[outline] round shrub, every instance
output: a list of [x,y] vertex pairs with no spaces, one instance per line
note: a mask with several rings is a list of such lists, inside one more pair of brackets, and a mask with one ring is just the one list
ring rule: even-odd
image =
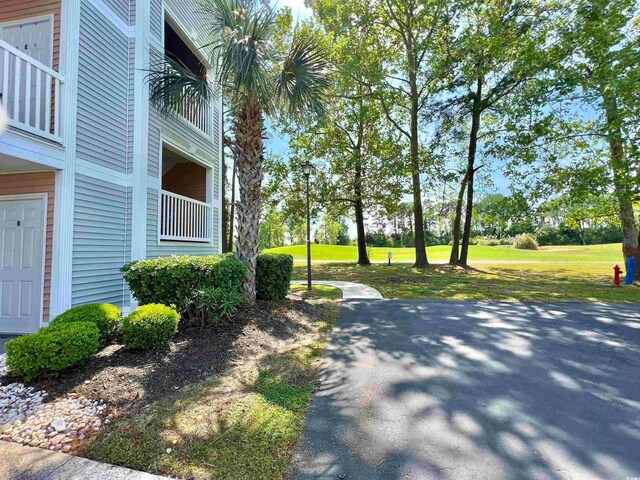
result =
[[289,291],[293,268],[293,257],[288,254],[282,254],[267,253],[258,255],[256,267],[256,288],[257,298],[267,300],[281,300],[285,298]]
[[513,243],[514,248],[518,249],[533,250],[538,250],[539,246],[535,238],[529,234],[521,234],[516,236]]
[[117,306],[110,304],[103,303],[101,304],[90,304],[77,306],[72,308],[57,316],[50,322],[50,326],[55,328],[59,325],[75,322],[89,322],[95,324],[99,331],[103,342],[106,342],[113,338],[117,332],[120,323],[122,319],[122,312]]
[[150,304],[137,307],[133,312],[123,319],[122,328],[124,343],[129,349],[148,349],[154,347],[168,344],[172,336],[176,333],[178,324],[180,319],[180,314],[173,308],[160,304]]
[[34,334],[21,336],[6,343],[7,364],[12,374],[22,376],[28,381],[46,373],[55,373],[77,364],[93,355],[100,349],[100,332],[95,324],[88,322],[71,322],[62,324],[54,328],[47,327]]

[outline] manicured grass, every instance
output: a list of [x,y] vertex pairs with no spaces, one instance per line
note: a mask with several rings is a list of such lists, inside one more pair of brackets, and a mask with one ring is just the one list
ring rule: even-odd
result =
[[[469,253],[470,263],[490,261],[563,262],[600,262],[614,265],[623,262],[620,244],[608,244],[606,245],[580,246],[553,246],[541,247],[538,251],[520,250],[505,246],[487,246],[471,245]],[[352,262],[357,261],[357,248],[353,246],[338,246],[313,244],[312,249],[312,257],[313,261]],[[415,251],[411,248],[391,248],[373,247],[369,249],[372,262],[386,262],[388,251],[392,252],[392,262],[412,262],[415,258]],[[428,257],[431,262],[447,262],[450,254],[450,246],[428,246],[427,251]],[[294,245],[267,250],[276,253],[288,253],[294,256],[294,261],[306,261],[306,246],[302,245]]]
[[[611,276],[608,272],[593,269],[593,265],[575,264],[514,263],[485,264],[475,269],[465,269],[443,265],[434,266],[424,269],[415,269],[408,265],[376,265],[365,267],[344,263],[318,263],[313,265],[313,277],[317,279],[336,279],[363,283],[378,289],[385,299],[440,299],[506,301],[598,301],[607,302],[640,301],[640,288],[633,286],[614,287]],[[293,278],[304,278],[306,274],[305,266],[295,266]]]
[[[292,322],[293,338],[282,340],[282,334],[265,341],[266,345],[257,345],[248,349],[224,374],[183,391],[177,400],[158,402],[136,415],[115,422],[108,434],[88,446],[83,454],[92,458],[149,472],[195,479],[281,479],[289,467],[291,454],[300,434],[311,395],[317,380],[317,370],[327,337],[338,316],[341,292],[333,287],[318,286],[309,293],[295,285],[292,294],[274,314],[275,324],[253,326],[268,332],[291,320],[281,317],[289,315],[298,322]],[[301,319],[310,307],[315,313],[312,319]],[[301,307],[302,300],[314,305]]]

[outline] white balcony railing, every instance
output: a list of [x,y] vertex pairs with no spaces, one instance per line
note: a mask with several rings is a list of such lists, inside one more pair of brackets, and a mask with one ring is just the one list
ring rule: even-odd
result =
[[62,144],[60,99],[65,79],[57,72],[27,55],[0,39],[0,101],[7,112],[9,125]]
[[184,241],[197,242],[209,242],[211,238],[212,210],[210,204],[196,200],[170,192],[163,190],[161,191],[160,226],[160,240]]
[[210,136],[212,131],[211,128],[211,103],[206,103],[194,101],[185,101],[178,109],[178,113],[186,120],[208,136]]

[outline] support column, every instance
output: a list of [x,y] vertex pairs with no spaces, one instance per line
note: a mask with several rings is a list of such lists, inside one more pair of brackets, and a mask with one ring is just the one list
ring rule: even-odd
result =
[[72,271],[75,186],[76,133],[80,18],[81,0],[62,0],[61,12],[60,55],[59,69],[65,81],[58,104],[63,110],[61,118],[62,136],[65,149],[64,162],[64,169],[57,171],[55,177],[55,190],[52,269],[50,313],[50,319],[70,308],[72,300]]
[[131,256],[132,260],[146,259],[147,194],[148,174],[147,170],[148,158],[149,95],[149,87],[145,77],[149,68],[150,56],[149,34],[150,30],[150,1],[136,1],[136,18],[134,44],[135,65],[134,82],[134,106],[132,172],[132,221]]

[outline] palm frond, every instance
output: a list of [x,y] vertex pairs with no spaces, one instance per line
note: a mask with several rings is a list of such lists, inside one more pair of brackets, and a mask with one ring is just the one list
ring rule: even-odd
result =
[[215,97],[215,93],[206,76],[200,76],[194,73],[181,61],[168,55],[161,61],[151,67],[147,76],[150,87],[150,100],[158,109],[161,114],[165,115],[182,113],[185,105],[192,105],[199,106],[208,103]]
[[272,10],[263,5],[257,6],[255,2],[248,2],[240,0],[204,0],[200,8],[213,19],[209,33],[212,40],[205,47],[211,51],[211,63],[216,73],[216,80],[232,95],[232,100],[241,96],[251,96],[265,104],[266,110],[273,96],[268,72],[274,57],[274,46],[272,40],[276,25],[276,17]]
[[320,115],[326,114],[325,99],[330,84],[329,79],[329,65],[326,53],[317,38],[311,34],[295,34],[288,56],[283,60],[280,72],[275,79],[276,96],[288,113],[294,116],[299,116],[307,112],[314,112]]

